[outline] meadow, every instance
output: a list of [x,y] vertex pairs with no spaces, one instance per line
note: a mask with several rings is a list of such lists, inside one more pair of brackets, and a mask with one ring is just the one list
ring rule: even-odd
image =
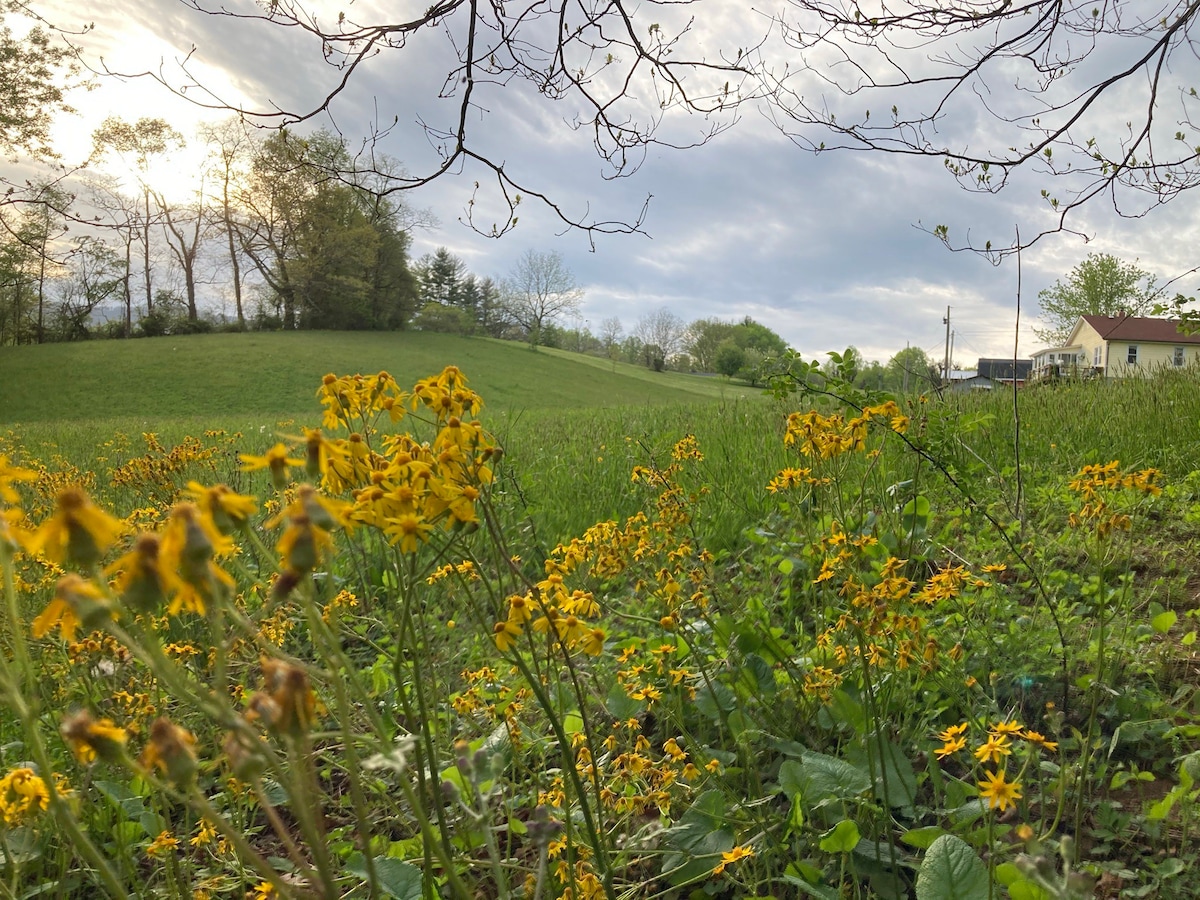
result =
[[1200,381],[1189,371],[1128,383],[1064,384],[985,394],[897,398],[867,395],[836,378],[796,378],[768,394],[725,382],[482,340],[430,335],[253,334],[15,348],[1,355],[0,496],[6,622],[0,672],[0,888],[10,897],[799,897],[971,898],[1187,897],[1195,853],[1191,819],[1198,795],[1195,523],[1200,520]]

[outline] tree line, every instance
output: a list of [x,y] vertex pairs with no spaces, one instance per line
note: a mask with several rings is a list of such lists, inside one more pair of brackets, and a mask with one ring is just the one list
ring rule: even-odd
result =
[[[186,139],[162,119],[144,118],[132,123],[113,117],[96,129],[91,162],[119,161],[129,174],[121,179],[86,168],[71,181],[57,180],[35,185],[21,204],[6,204],[0,212],[0,344],[76,340],[96,335],[117,336],[210,330],[218,320],[234,327],[381,329],[402,328],[416,312],[421,292],[408,258],[414,213],[376,189],[376,170],[347,178],[336,174],[354,170],[344,140],[323,130],[302,138],[284,130],[262,135],[233,122],[203,129],[198,137],[208,152],[193,195],[183,201],[169,197],[151,172],[183,147]],[[220,317],[204,316],[204,297],[214,298],[224,308]],[[97,324],[101,311],[110,321]]]
[[[432,224],[432,215],[399,202],[384,184],[401,169],[398,163],[375,155],[369,168],[360,170],[342,138],[324,130],[303,137],[286,130],[263,133],[233,121],[203,128],[192,138],[203,147],[205,162],[189,198],[168,196],[159,170],[185,147],[187,139],[162,118],[109,119],[94,132],[91,164],[70,181],[48,179],[32,186],[20,204],[0,205],[0,345],[247,329],[420,330],[496,337],[595,354],[652,368],[694,369],[759,382],[765,377],[765,362],[786,352],[786,341],[749,317],[737,323],[705,318],[689,324],[665,308],[642,317],[628,332],[616,317],[604,320],[594,333],[579,314],[583,292],[558,252],[527,250],[503,277],[477,275],[445,247],[415,260],[411,259],[412,230]],[[102,174],[102,162],[127,173],[126,178]]]

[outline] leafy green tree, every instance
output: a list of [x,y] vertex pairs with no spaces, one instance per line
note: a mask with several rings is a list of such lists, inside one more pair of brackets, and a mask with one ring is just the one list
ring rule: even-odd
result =
[[1051,287],[1043,290],[1038,294],[1045,326],[1033,328],[1037,336],[1052,346],[1060,346],[1066,341],[1079,317],[1086,315],[1114,316],[1123,312],[1141,316],[1154,306],[1154,277],[1135,264],[1125,262],[1110,254],[1094,252],[1073,268],[1065,280],[1059,280]]
[[907,347],[894,355],[886,365],[888,377],[886,385],[888,389],[901,392],[926,390],[935,383],[937,367],[921,347]]
[[431,301],[424,304],[411,323],[414,330],[451,334],[468,335],[473,332],[475,323],[467,313],[460,308],[435,301]]
[[324,184],[318,189],[303,207],[298,225],[291,273],[298,303],[297,328],[309,329],[364,330],[374,326],[369,275],[379,249],[378,234],[359,205],[352,189],[340,184]]
[[685,348],[690,355],[696,368],[705,372],[721,371],[717,366],[717,354],[727,341],[731,341],[742,350],[752,350],[764,357],[778,357],[787,351],[787,342],[771,329],[748,316],[739,322],[727,322],[714,318],[698,319],[688,326],[684,343]]
[[742,370],[745,363],[745,351],[730,338],[723,342],[714,352],[712,366],[716,372],[729,378],[735,377]]
[[736,343],[744,349],[757,351],[765,356],[779,356],[786,352],[788,348],[786,341],[771,329],[747,316],[733,327],[732,336]]
[[[6,22],[0,25],[0,148],[9,153],[22,153],[42,158],[55,156],[50,143],[50,127],[56,113],[61,110],[70,111],[64,102],[64,76],[75,73],[77,69],[67,48],[55,45],[48,30],[40,25],[29,30],[21,37],[16,36]],[[0,4],[0,15],[21,11],[19,4],[5,1]]]
[[718,372],[725,375],[717,365],[718,354],[724,343],[733,340],[733,324],[714,318],[706,318],[693,321],[687,328],[684,341],[685,348],[691,357],[695,368],[704,372]]
[[473,279],[469,278],[467,290],[472,295],[471,299],[479,327],[485,335],[496,338],[504,338],[514,324],[506,305],[499,285],[491,278]]
[[348,170],[349,159],[341,139],[323,130],[301,139],[283,130],[266,139],[257,149],[242,204],[243,216],[238,225],[242,246],[267,285],[280,312],[283,328],[379,329],[402,328],[414,312],[419,289],[408,265],[409,237],[402,227],[402,208],[378,192],[330,177],[330,172]]
[[869,391],[883,391],[889,389],[889,373],[886,367],[877,361],[873,360],[861,367],[855,380],[855,386]]

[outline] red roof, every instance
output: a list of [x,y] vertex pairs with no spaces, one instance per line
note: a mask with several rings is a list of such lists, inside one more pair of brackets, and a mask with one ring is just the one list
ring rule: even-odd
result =
[[1178,320],[1147,317],[1086,315],[1081,318],[1106,340],[1111,340],[1176,344],[1200,344],[1200,333],[1189,334],[1180,332]]

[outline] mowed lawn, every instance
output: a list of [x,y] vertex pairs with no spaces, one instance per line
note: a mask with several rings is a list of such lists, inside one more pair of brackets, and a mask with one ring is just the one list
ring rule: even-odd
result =
[[404,386],[453,364],[461,368],[492,410],[587,408],[678,404],[748,393],[749,389],[729,386],[725,379],[674,373],[655,373],[639,367],[546,350],[531,351],[525,344],[427,333],[302,332],[200,335],[3,348],[0,352],[0,420],[1,424],[138,418],[178,420],[206,416],[233,419],[263,416],[309,418],[316,408],[315,392],[324,373],[374,373],[386,369]]

